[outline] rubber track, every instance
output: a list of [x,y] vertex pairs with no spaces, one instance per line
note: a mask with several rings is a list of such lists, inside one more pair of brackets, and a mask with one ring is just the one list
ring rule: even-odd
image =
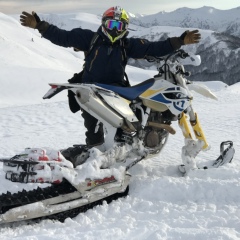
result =
[[119,198],[125,197],[127,196],[129,191],[129,187],[127,187],[125,191],[121,193],[116,193],[103,199],[97,201],[83,206],[81,207],[70,210],[52,215],[45,217],[40,218],[41,220],[50,219],[57,220],[61,222],[65,222],[63,221],[67,218],[72,218],[76,217],[79,213],[83,213],[90,209],[94,208],[95,206],[100,205],[105,201],[109,204],[111,202],[118,199]]
[[[3,214],[9,210],[13,208],[40,201],[51,198],[56,197],[60,195],[71,193],[77,191],[68,181],[64,181],[59,184],[53,184],[52,186],[45,188],[39,188],[29,191],[24,190],[20,192],[12,194],[9,192],[0,196],[0,214]],[[85,212],[89,209],[93,208],[94,206],[102,204],[103,201],[107,201],[109,204],[111,201],[128,195],[129,188],[128,186],[124,193],[117,193],[97,201],[78,208],[47,216],[39,218],[37,219],[54,219],[62,222],[68,217],[72,218],[76,216],[81,212]]]

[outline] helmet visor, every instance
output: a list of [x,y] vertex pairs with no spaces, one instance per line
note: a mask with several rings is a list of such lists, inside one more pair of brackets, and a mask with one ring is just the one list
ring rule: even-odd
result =
[[123,26],[124,26],[123,22],[109,19],[105,21],[105,26],[106,28],[112,30],[115,26],[118,31],[122,31],[123,30]]

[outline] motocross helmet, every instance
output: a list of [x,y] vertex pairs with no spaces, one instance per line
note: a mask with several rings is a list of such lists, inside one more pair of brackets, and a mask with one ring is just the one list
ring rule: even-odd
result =
[[107,36],[109,40],[113,43],[118,40],[125,36],[127,34],[127,30],[129,22],[129,17],[126,11],[122,8],[118,6],[114,7],[112,7],[107,10],[103,13],[102,20],[102,32]]

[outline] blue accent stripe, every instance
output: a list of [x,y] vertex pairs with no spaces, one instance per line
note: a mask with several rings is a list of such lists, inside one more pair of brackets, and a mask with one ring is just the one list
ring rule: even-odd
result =
[[166,103],[167,104],[172,102],[170,101],[169,101],[163,97],[164,96],[160,93],[161,94],[156,95],[153,97],[151,99],[158,102]]
[[164,91],[175,91],[176,89],[174,86],[173,88],[169,88]]
[[180,91],[180,87],[171,87],[173,88],[169,88],[164,91]]

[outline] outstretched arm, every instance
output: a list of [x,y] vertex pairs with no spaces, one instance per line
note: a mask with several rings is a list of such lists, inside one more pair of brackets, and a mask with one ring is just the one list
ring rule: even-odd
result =
[[152,42],[142,39],[136,38],[130,38],[129,46],[128,51],[128,56],[134,58],[138,58],[140,59],[145,57],[146,56],[151,56],[158,57],[166,55],[180,48],[181,46],[190,44],[194,44],[199,42],[201,38],[201,36],[198,30],[193,30],[195,31],[185,31],[180,37],[176,37],[168,38],[168,39],[164,41],[160,41]]
[[68,31],[64,30],[52,25],[45,21],[41,21],[38,15],[34,12],[32,12],[32,14],[26,12],[22,12],[21,16],[20,14],[20,19],[21,25],[35,29],[37,29],[41,33],[43,37],[49,40],[53,43],[60,46],[67,47],[73,47],[78,49],[82,51],[86,51],[89,49],[89,45],[94,34],[95,33],[90,30],[84,30],[80,28],[72,29],[74,30]]

